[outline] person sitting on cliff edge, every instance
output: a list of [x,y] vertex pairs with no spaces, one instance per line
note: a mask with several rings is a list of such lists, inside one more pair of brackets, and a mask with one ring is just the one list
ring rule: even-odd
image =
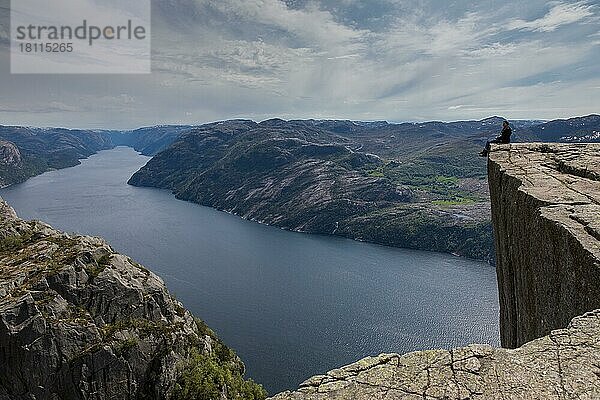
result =
[[484,150],[483,150],[478,154],[482,157],[486,157],[489,153],[491,148],[491,144],[510,144],[510,138],[512,134],[512,130],[507,120],[503,120],[503,128],[501,132],[500,136],[499,136],[492,140],[487,142]]

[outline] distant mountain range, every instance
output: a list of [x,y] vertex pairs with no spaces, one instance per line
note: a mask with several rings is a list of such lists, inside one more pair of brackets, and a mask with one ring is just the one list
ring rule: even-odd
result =
[[[154,158],[131,178],[129,184],[170,189],[177,197],[282,228],[314,233],[337,235],[386,245],[448,252],[488,261],[494,256],[486,179],[486,161],[476,156],[486,140],[499,132],[503,118],[493,117],[478,121],[406,123],[366,122],[327,120],[291,120],[272,119],[258,123],[247,120],[226,121],[197,126],[158,126],[129,131],[96,131],[10,127],[0,127],[0,182],[4,185],[18,182],[47,170],[77,165],[79,159],[118,145],[129,146]],[[518,141],[560,141],[565,142],[600,141],[600,115],[552,121],[513,121],[514,139]]]

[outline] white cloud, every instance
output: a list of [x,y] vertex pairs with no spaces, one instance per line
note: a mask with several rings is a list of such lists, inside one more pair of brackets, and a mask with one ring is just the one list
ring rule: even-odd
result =
[[338,60],[356,58],[361,56],[358,54],[348,54],[346,55],[342,55],[333,57],[329,57],[326,59],[330,60],[334,60],[336,59]]
[[504,43],[495,42],[469,51],[462,54],[466,57],[477,58],[493,58],[505,56],[512,54],[517,50],[518,45],[514,43]]
[[245,24],[250,24],[253,28],[262,27],[272,31],[275,29],[290,35],[305,47],[311,47],[332,50],[339,45],[345,50],[352,48],[357,49],[362,47],[362,40],[367,31],[356,29],[337,22],[332,14],[319,8],[318,3],[309,3],[308,8],[298,9],[288,8],[283,1],[277,0],[196,0],[201,12],[207,7],[217,10],[237,25],[238,29]]
[[[317,3],[312,3],[305,9],[289,9],[284,2],[277,0],[192,0],[193,12],[200,19],[204,16],[216,16],[223,20],[213,25],[201,20],[188,20],[184,28],[174,31],[169,24],[163,24],[154,28],[160,31],[154,43],[154,69],[172,76],[168,85],[172,87],[172,78],[204,84],[229,83],[277,93],[290,88],[290,76],[312,68],[317,64],[333,60],[344,61],[361,57],[369,32],[350,27],[336,21],[332,14],[319,8]],[[190,40],[191,36],[199,39]]]
[[[261,119],[275,116],[285,118],[334,118],[399,120],[475,118],[507,113],[507,117],[553,117],[586,113],[599,103],[598,81],[593,73],[600,61],[591,24],[568,23],[564,21],[590,22],[596,9],[581,2],[571,4],[557,3],[530,6],[529,10],[545,16],[537,20],[517,22],[509,16],[525,6],[515,2],[501,10],[497,8],[473,7],[461,13],[439,2],[433,5],[439,12],[425,12],[421,6],[430,0],[410,1],[386,0],[396,8],[385,15],[385,25],[375,27],[340,17],[332,7],[329,12],[318,0],[309,1],[307,7],[288,8],[281,0],[156,0],[153,28],[153,74],[149,76],[81,78],[75,76],[55,77],[13,77],[0,67],[3,91],[12,94],[0,112],[5,121],[17,123],[24,113],[16,114],[19,109],[30,110],[31,125],[37,120],[54,121],[81,121],[83,125],[128,127],[159,123],[194,123],[237,117]],[[564,31],[553,32],[550,26],[564,26]],[[9,56],[0,50],[0,61]],[[43,116],[34,111],[48,109]],[[125,98],[114,93],[127,93]]]
[[530,21],[526,21],[521,19],[512,20],[508,25],[508,29],[519,30],[526,30],[538,32],[551,32],[562,26],[582,21],[594,15],[594,11],[595,6],[588,4],[585,0],[571,4],[565,3],[559,3],[553,6],[550,10],[544,17]]

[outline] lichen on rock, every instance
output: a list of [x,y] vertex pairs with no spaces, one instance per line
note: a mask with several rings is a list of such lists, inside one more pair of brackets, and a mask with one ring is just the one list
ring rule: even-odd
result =
[[531,342],[516,350],[496,349],[486,345],[474,345],[452,350],[433,350],[410,353],[405,355],[387,354],[365,359],[345,367],[311,378],[302,384],[297,392],[286,392],[275,396],[271,400],[372,400],[377,399],[420,400],[497,399],[512,400],[535,399],[543,400],[574,399],[600,399],[600,309],[574,319],[568,328],[554,331],[550,335]]

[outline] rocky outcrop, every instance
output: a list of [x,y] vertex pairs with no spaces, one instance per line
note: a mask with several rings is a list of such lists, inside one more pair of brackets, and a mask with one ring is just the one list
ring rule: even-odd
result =
[[501,294],[503,343],[512,346],[531,339],[516,350],[492,348],[486,345],[475,345],[453,350],[429,350],[402,355],[388,354],[367,358],[356,363],[309,379],[297,391],[281,393],[271,400],[279,400],[456,399],[500,399],[511,400],[534,399],[600,399],[600,183],[600,145],[564,145],[524,144],[496,147],[489,158],[489,172],[498,261],[498,275]]
[[262,388],[242,378],[244,367],[240,360],[199,320],[195,318],[170,295],[161,279],[126,256],[116,253],[103,239],[62,233],[41,222],[20,220],[10,206],[0,199],[0,399],[178,399],[189,398],[258,399],[266,397]]
[[501,314],[501,334],[503,346],[514,347],[549,333],[553,329],[564,327],[574,317],[592,309],[600,308],[600,144],[516,144],[497,148],[489,157],[489,179],[497,256],[497,270],[499,286]]
[[7,141],[0,140],[0,165],[10,165],[17,166],[21,164],[22,158],[19,150],[15,144]]
[[23,164],[22,156],[18,148],[14,143],[0,139],[0,189],[13,183],[12,176],[15,170],[16,171],[22,170]]

